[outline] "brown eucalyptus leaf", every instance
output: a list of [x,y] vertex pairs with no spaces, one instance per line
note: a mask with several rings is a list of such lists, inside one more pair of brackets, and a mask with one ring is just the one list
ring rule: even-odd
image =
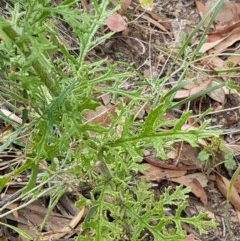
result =
[[[222,194],[223,196],[227,198],[228,188],[229,190],[230,185],[230,181],[226,178],[220,175],[217,175],[216,179],[216,183],[219,190]],[[240,211],[240,197],[235,187],[233,186],[231,191],[230,200],[229,200],[231,204],[235,207],[236,210]]]
[[[210,98],[222,104],[226,103],[225,102],[225,92],[223,88],[218,88],[220,89],[216,89],[207,94]],[[212,86],[218,85],[218,83],[214,81],[211,83],[211,87]]]
[[200,199],[204,206],[206,206],[208,201],[207,195],[201,184],[198,180],[199,176],[195,175],[187,175],[178,178],[174,178],[170,179],[172,181],[183,185],[191,188],[191,191],[194,195]]
[[143,164],[146,168],[147,166],[147,170],[148,171],[144,172],[144,176],[147,180],[154,181],[158,181],[158,182],[164,179],[168,179],[173,178],[180,177],[185,175],[187,171],[181,170],[174,170],[166,169],[154,166],[155,165],[147,164]]
[[193,95],[208,88],[211,82],[210,78],[209,80],[206,81],[200,84],[195,85],[193,88],[189,89],[185,90],[187,89],[178,90],[175,95],[174,98],[175,99],[182,99]]

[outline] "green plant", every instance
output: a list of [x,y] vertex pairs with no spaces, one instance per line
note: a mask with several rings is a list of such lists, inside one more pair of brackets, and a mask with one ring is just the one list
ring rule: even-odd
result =
[[231,150],[229,150],[221,139],[214,137],[216,138],[212,138],[211,143],[207,145],[203,148],[199,154],[199,158],[203,163],[204,169],[209,173],[217,166],[224,163],[225,167],[230,170],[233,170],[236,164],[233,158],[233,154]]
[[[29,0],[20,2],[8,7],[11,19],[0,17],[0,33],[2,40],[0,45],[2,78],[1,85],[2,100],[12,112],[22,116],[23,122],[21,126],[2,114],[5,123],[11,123],[15,129],[1,148],[3,150],[13,143],[22,145],[25,151],[24,162],[0,179],[1,189],[14,177],[22,173],[32,173],[28,183],[23,189],[20,196],[27,204],[47,194],[51,197],[51,210],[65,189],[70,188],[74,190],[87,183],[93,188],[89,191],[90,201],[82,195],[76,192],[79,198],[76,203],[77,207],[88,206],[88,212],[84,219],[77,240],[144,240],[147,236],[152,240],[182,240],[186,234],[182,227],[183,223],[191,224],[201,233],[206,232],[204,227],[214,227],[215,223],[204,219],[204,213],[190,218],[183,217],[182,213],[186,206],[189,189],[179,187],[174,190],[166,189],[159,200],[155,199],[151,189],[151,185],[137,177],[142,168],[140,164],[144,150],[154,148],[158,156],[164,159],[166,156],[164,150],[175,143],[184,141],[197,147],[199,139],[218,136],[219,132],[207,130],[207,121],[198,130],[182,130],[182,127],[190,116],[191,112],[184,112],[179,119],[166,122],[163,118],[166,112],[200,95],[200,94],[179,102],[173,102],[174,93],[184,85],[181,81],[167,93],[162,92],[165,81],[159,81],[157,88],[161,93],[153,91],[142,96],[143,87],[151,88],[150,84],[129,65],[119,63],[112,65],[105,59],[100,59],[95,55],[93,61],[86,61],[93,48],[112,35],[112,33],[106,34],[99,31],[107,17],[117,9],[109,10],[109,0],[91,0],[93,15],[75,6],[76,0],[67,0],[55,6],[48,0]],[[111,93],[114,99],[124,96],[131,100],[127,105],[124,101],[120,101],[116,117],[112,117],[109,127],[84,121],[84,113],[89,110],[94,110],[99,105],[98,96],[104,93]],[[153,101],[156,95],[160,96],[154,104],[144,122],[137,121],[132,111],[135,106],[141,106],[142,101]],[[66,23],[72,30],[72,40],[75,44],[76,51],[61,41],[61,28]],[[137,91],[124,90],[119,87],[126,80],[139,75],[139,87]],[[48,169],[43,171],[39,169],[39,164],[47,162]],[[28,142],[21,141],[22,135],[28,135]],[[170,205],[174,210],[174,215],[168,212]],[[72,143],[76,143],[76,147],[72,149]],[[47,190],[43,184],[49,183]]]

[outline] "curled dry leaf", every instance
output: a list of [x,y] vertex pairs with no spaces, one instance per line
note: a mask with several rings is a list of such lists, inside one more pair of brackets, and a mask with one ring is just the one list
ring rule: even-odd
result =
[[127,27],[127,23],[121,15],[117,13],[114,13],[113,15],[106,19],[106,24],[110,30],[111,30],[115,32],[120,32],[126,29]]
[[204,206],[208,205],[207,204],[208,198],[207,200],[207,195],[201,184],[199,180],[198,180],[201,175],[202,174],[197,174],[199,175],[189,175],[176,178],[173,178],[169,180],[183,185],[191,188],[191,192],[197,197],[200,198],[200,199]]
[[147,180],[154,181],[158,181],[158,182],[164,179],[168,179],[173,178],[184,176],[186,173],[186,171],[180,170],[171,170],[158,167],[155,166],[150,164],[143,164],[146,168],[147,166],[147,170],[144,174],[144,176]]
[[[219,190],[222,194],[223,196],[227,198],[228,188],[229,190],[230,185],[230,181],[226,178],[220,175],[217,175],[216,179],[216,183]],[[229,200],[231,204],[235,207],[236,210],[240,211],[240,197],[235,187],[233,186],[231,191],[230,200]]]

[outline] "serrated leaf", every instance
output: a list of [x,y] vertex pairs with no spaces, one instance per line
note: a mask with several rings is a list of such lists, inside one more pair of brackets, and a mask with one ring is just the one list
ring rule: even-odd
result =
[[157,120],[161,120],[166,112],[166,106],[167,106],[165,102],[161,103],[156,107],[157,108],[151,110],[144,123],[141,134],[143,136],[149,135],[149,134],[153,133],[156,126],[155,124]]

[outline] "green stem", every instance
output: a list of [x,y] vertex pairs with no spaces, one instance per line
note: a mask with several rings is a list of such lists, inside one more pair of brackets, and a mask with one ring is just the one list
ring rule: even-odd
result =
[[[17,46],[22,53],[26,58],[30,56],[31,54],[31,48],[29,47],[29,43],[28,39],[23,41],[18,41],[21,36],[16,32],[8,22],[4,19],[0,19],[0,24],[2,32],[9,38],[8,40],[8,44],[10,43],[9,40]],[[41,56],[39,56],[39,59],[35,59],[34,58],[31,62],[32,67],[40,78],[43,84],[47,87],[51,94],[56,97],[59,93],[59,89],[57,88],[55,83],[53,74],[52,73],[48,73],[40,61]]]

